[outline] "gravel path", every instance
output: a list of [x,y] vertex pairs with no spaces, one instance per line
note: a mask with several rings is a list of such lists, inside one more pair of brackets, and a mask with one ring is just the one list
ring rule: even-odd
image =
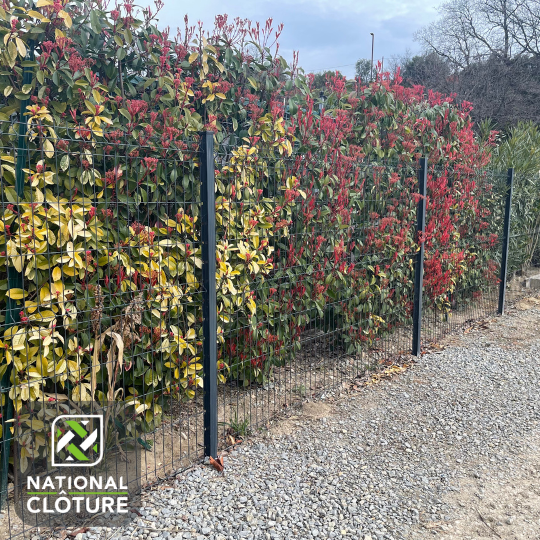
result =
[[[160,486],[145,496],[140,511],[142,515],[126,527],[107,532],[115,538],[134,539],[166,538],[219,539],[312,539],[345,538],[370,540],[431,538],[462,539],[502,538],[507,539],[540,539],[540,332],[540,302],[529,301],[511,314],[446,341],[445,348],[423,356],[415,365],[393,378],[353,391],[334,394],[319,402],[306,403],[301,411],[249,440],[225,458],[226,467],[224,476],[204,465],[178,476],[174,484]],[[80,536],[88,539],[106,535],[106,530],[97,527]]]

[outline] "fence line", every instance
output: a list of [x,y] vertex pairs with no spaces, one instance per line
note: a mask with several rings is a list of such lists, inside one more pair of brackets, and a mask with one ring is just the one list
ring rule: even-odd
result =
[[[42,525],[26,514],[18,520],[12,513],[23,505],[21,494],[25,475],[43,473],[50,454],[43,418],[60,413],[72,413],[91,400],[93,409],[108,416],[122,410],[107,437],[107,468],[125,468],[130,486],[187,465],[204,454],[213,457],[285,407],[361,375],[383,362],[391,363],[408,354],[421,355],[422,343],[480,316],[495,312],[504,308],[511,222],[513,169],[504,177],[492,171],[440,171],[423,158],[417,163],[339,163],[340,178],[330,178],[325,160],[279,155],[251,156],[236,140],[222,141],[214,148],[214,134],[208,131],[176,148],[142,148],[136,152],[117,133],[115,141],[86,143],[58,126],[32,132],[12,145],[13,125],[1,125],[3,170],[0,220],[6,245],[4,256],[5,291],[18,291],[4,297],[4,339],[12,357],[3,373],[1,507],[7,507],[8,534],[15,537]],[[434,190],[449,190],[456,183],[465,187],[451,203]],[[133,471],[123,460],[126,454],[142,465]],[[68,522],[52,516],[47,526]],[[12,425],[9,411],[15,402],[15,421]],[[53,154],[46,143],[52,139],[57,146]],[[14,489],[7,492],[8,474]],[[429,185],[428,178],[442,179]]]

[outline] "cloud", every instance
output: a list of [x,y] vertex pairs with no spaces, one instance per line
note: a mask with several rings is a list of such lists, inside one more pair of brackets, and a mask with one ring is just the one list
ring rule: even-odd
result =
[[185,4],[177,2],[168,2],[160,17],[162,24],[166,23],[174,29],[183,26],[184,8],[192,21],[202,20],[207,28],[213,26],[214,15],[226,13],[232,18],[237,16],[262,22],[271,16],[276,24],[283,22],[285,27],[280,43],[282,55],[291,60],[293,50],[300,50],[300,65],[308,70],[338,69],[347,76],[354,76],[354,64],[358,58],[369,58],[371,54],[371,32],[375,32],[375,60],[404,54],[407,48],[417,52],[418,46],[413,39],[414,32],[437,17],[436,7],[440,0],[379,0],[371,2],[363,2],[349,0],[265,0],[256,2],[244,0],[205,0],[198,3]]
[[290,5],[304,6],[306,11],[316,11],[322,15],[331,16],[336,14],[348,18],[352,16],[359,15],[373,22],[380,22],[389,20],[414,14],[420,19],[431,19],[435,13],[436,7],[440,4],[439,0],[408,0],[404,1],[388,0],[380,0],[369,2],[365,2],[350,0],[296,0],[283,2]]

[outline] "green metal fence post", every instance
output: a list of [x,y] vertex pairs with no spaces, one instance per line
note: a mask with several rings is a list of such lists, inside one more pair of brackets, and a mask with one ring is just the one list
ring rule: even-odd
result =
[[[424,242],[422,238],[416,257],[414,272],[414,287],[413,310],[413,331],[412,354],[418,357],[421,353],[422,305],[424,258]],[[418,180],[418,192],[422,197],[418,203],[417,210],[417,235],[425,233],[427,184],[428,162],[428,158],[421,158],[419,163]]]
[[507,175],[507,186],[505,206],[505,213],[502,243],[502,252],[500,272],[499,300],[498,305],[498,315],[504,315],[507,282],[507,273],[509,246],[510,234],[511,217],[514,174],[514,168],[509,168]]
[[214,132],[201,132],[200,155],[200,163],[202,231],[203,291],[203,344],[204,424],[204,446],[205,456],[217,457],[218,445],[217,377],[217,317],[216,294],[216,229],[215,204],[214,138]]

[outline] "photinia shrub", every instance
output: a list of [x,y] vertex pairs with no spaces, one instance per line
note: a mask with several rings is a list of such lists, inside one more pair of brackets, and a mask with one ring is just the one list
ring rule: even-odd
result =
[[[314,326],[323,326],[337,345],[353,355],[412,317],[413,259],[420,241],[427,243],[425,290],[441,312],[447,311],[455,289],[465,284],[479,291],[492,277],[479,273],[490,257],[477,249],[488,237],[485,225],[493,208],[482,203],[477,175],[488,162],[490,141],[481,146],[473,135],[469,104],[455,105],[450,98],[402,86],[399,75],[379,74],[375,82],[347,81],[338,75],[328,78],[324,113],[320,115],[312,78],[278,55],[281,28],[218,17],[211,33],[188,25],[174,37],[159,29],[151,9],[138,10],[129,0],[108,11],[101,2],[40,0],[0,6],[1,61],[0,84],[0,127],[3,200],[0,243],[7,247],[0,255],[0,302],[16,301],[21,321],[4,331],[0,375],[11,366],[11,393],[19,419],[34,401],[124,400],[133,410],[133,423],[152,430],[160,423],[164,394],[191,400],[202,385],[202,318],[198,133],[204,130],[215,133],[218,338],[219,381],[265,382],[273,367],[288,362],[302,348],[302,336]],[[416,238],[417,158],[424,155],[430,158],[426,238]],[[19,125],[27,120],[23,197],[15,193]],[[7,266],[24,275],[22,288],[8,288]],[[28,459],[40,456],[45,444],[24,449]]]

